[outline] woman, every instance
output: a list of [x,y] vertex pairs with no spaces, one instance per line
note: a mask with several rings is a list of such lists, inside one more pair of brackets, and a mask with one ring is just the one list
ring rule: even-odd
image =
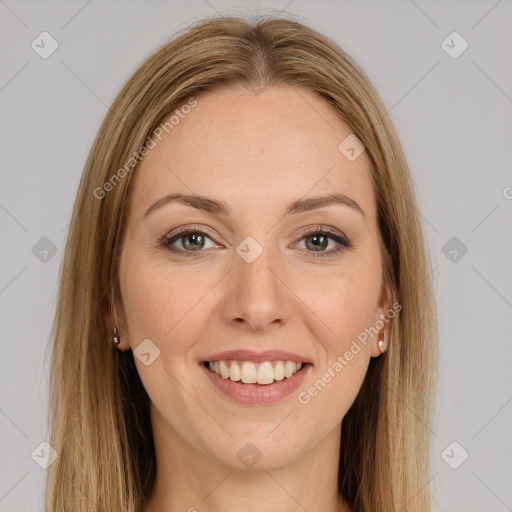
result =
[[191,510],[223,511],[254,510],[430,511],[429,436],[434,393],[437,328],[429,265],[412,180],[397,135],[375,90],[358,66],[330,40],[301,24],[286,19],[266,18],[250,23],[242,19],[218,17],[197,23],[154,52],[127,81],[107,114],[91,150],[79,188],[64,257],[55,322],[50,389],[51,444],[60,455],[48,471],[46,504],[48,511],[77,510],[144,512]]

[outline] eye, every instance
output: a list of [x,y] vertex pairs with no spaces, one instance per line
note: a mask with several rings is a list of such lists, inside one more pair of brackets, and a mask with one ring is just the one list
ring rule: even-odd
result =
[[[185,228],[170,236],[166,235],[160,242],[160,246],[170,251],[182,254],[186,256],[193,256],[204,249],[211,248],[206,245],[207,240],[213,242],[206,231],[196,228]],[[177,242],[178,246],[175,245]]]
[[[300,241],[305,243],[306,253],[308,257],[327,257],[340,252],[352,246],[348,239],[339,233],[323,228],[317,227],[301,233],[302,237]],[[326,250],[329,246],[329,242],[334,242],[334,247],[327,251]]]

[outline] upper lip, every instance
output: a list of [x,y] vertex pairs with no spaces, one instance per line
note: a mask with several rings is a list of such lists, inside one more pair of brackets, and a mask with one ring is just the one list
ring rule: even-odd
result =
[[249,350],[242,349],[238,350],[232,350],[220,352],[207,357],[200,362],[210,361],[231,360],[251,361],[255,362],[274,361],[288,361],[304,363],[309,363],[310,361],[303,356],[290,352],[278,350],[270,350],[259,352]]

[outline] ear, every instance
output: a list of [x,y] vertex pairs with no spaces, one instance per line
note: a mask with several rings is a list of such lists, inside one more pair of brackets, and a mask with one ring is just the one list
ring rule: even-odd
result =
[[387,314],[391,307],[392,294],[390,285],[383,279],[379,301],[375,313],[374,322],[373,324],[378,331],[378,334],[372,338],[371,355],[373,357],[378,357],[382,353],[378,345],[379,340],[384,340],[384,351],[387,350],[389,344],[390,330],[390,322],[391,320]]

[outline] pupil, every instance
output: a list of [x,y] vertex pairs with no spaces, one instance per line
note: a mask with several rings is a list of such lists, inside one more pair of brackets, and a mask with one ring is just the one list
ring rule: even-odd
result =
[[313,242],[313,250],[317,252],[318,248],[323,249],[327,248],[328,239],[326,236],[322,235],[315,235],[307,238],[314,240],[322,239],[322,243]]
[[[185,237],[184,236],[185,242],[184,244],[183,244],[185,248],[188,248],[193,250],[200,249],[202,245],[202,235],[200,234],[192,234]],[[192,245],[196,244],[200,246],[199,247],[195,247]],[[191,248],[190,243],[189,245],[190,240],[194,240],[191,242],[192,246]]]

